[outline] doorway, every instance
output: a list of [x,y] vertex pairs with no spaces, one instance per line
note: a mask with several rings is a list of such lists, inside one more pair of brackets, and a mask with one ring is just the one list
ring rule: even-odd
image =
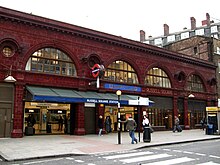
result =
[[95,112],[95,108],[91,107],[85,107],[85,133],[88,134],[95,134],[96,132],[96,121],[95,123],[96,119]]
[[0,108],[0,129],[1,127],[0,132],[0,138],[6,137],[10,137],[11,135],[10,136],[11,128],[11,109],[9,108]]

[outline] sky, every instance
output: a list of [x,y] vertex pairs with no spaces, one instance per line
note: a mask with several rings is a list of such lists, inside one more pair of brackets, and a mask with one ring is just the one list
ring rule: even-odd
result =
[[206,13],[208,13],[214,22],[220,22],[220,0],[211,0],[207,1],[197,0],[135,0],[61,0],[0,0],[0,6],[20,11],[27,13],[52,19],[95,30],[133,40],[140,41],[140,30],[144,30],[147,38],[150,36],[156,37],[164,34],[163,25],[168,24],[170,33],[181,31],[185,28],[189,29],[191,28],[190,21],[190,17],[194,17],[196,20],[196,26],[202,26],[201,21],[206,19]]

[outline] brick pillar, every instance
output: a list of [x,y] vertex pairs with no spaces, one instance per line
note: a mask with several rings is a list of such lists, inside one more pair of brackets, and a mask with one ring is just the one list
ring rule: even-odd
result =
[[177,96],[174,96],[173,101],[173,115],[174,115],[173,117],[174,119],[174,116],[178,116],[178,100]]
[[190,129],[189,123],[188,120],[189,120],[188,117],[188,97],[185,97],[184,100],[184,123],[185,129]]
[[11,137],[14,138],[19,138],[23,137],[23,122],[24,110],[23,112],[24,106],[23,102],[24,92],[24,85],[22,84],[16,83],[15,86],[14,103],[14,110],[13,125],[13,129],[11,133]]
[[85,118],[84,107],[84,103],[78,103],[76,106],[75,122],[75,126],[74,133],[76,135],[85,135]]

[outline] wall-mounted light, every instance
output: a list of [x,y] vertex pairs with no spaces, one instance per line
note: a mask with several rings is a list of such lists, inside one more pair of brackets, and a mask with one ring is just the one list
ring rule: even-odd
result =
[[187,97],[192,98],[196,97],[192,94],[191,94]]
[[[10,83],[16,82],[16,80],[11,74],[12,68],[12,64],[9,69],[9,73],[4,80],[6,82],[12,82]],[[3,64],[3,66],[4,66],[4,65]]]

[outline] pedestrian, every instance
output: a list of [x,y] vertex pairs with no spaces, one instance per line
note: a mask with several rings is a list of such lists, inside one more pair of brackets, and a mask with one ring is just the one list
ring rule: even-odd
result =
[[64,133],[68,133],[66,134],[70,133],[70,114],[69,112],[65,118],[64,125],[65,125],[64,132]]
[[145,130],[146,127],[149,127],[150,131],[150,133],[153,133],[154,131],[154,129],[152,128],[147,115],[144,115],[143,118],[142,124]]
[[136,144],[138,143],[137,138],[136,138],[134,133],[137,126],[137,124],[133,118],[131,117],[133,116],[128,116],[130,117],[126,120],[125,124],[126,122],[126,130],[129,131],[129,137],[130,135],[132,142],[131,140],[131,144],[135,144],[134,143],[135,140]]
[[63,125],[63,119],[62,115],[60,115],[58,121],[58,131],[62,131]]
[[174,127],[173,132],[177,131],[180,132],[182,131],[182,128],[180,127],[179,122],[180,122],[178,117],[177,116],[173,117],[175,118],[174,121]]
[[151,140],[151,132],[152,134],[154,130],[153,129],[150,124],[147,114],[143,116],[143,122],[142,120],[143,130],[143,141],[146,142],[150,142]]
[[111,123],[112,125],[111,120],[110,116],[106,116],[105,123],[106,133],[110,133],[111,131]]
[[100,115],[98,121],[98,125],[99,131],[98,136],[104,136],[102,134],[103,126],[103,122],[102,117],[103,119],[102,115]]
[[150,122],[149,124],[149,118],[148,120],[147,115],[144,115],[143,118],[143,122],[142,120],[143,127],[145,127],[149,126]]
[[204,118],[202,119],[201,119],[200,123],[203,130],[204,130],[206,125],[205,118]]
[[32,127],[36,124],[36,120],[33,114],[30,114],[28,117],[28,126]]

